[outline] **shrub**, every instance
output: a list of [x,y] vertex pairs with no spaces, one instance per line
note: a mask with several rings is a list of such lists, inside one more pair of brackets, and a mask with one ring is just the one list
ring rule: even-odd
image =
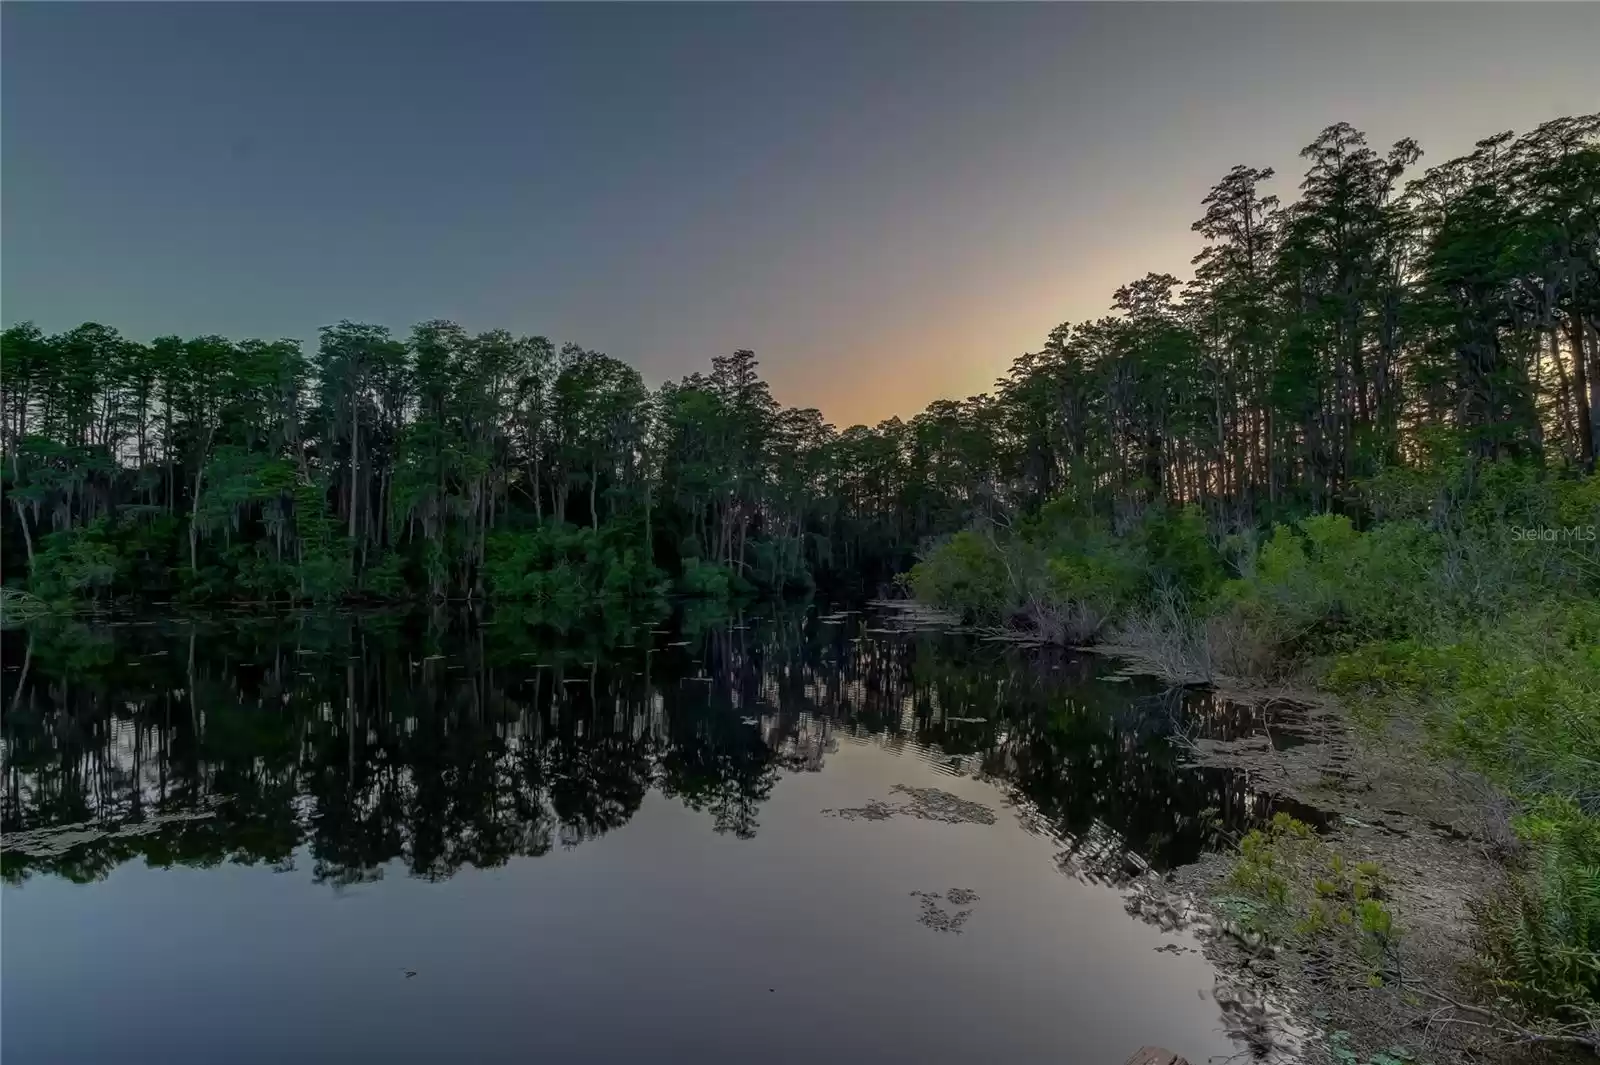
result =
[[1514,614],[1493,625],[1478,625],[1446,641],[1403,640],[1375,645],[1341,657],[1329,673],[1330,686],[1430,706],[1435,735],[1447,751],[1463,757],[1523,804],[1526,812],[1513,823],[1523,847],[1506,886],[1477,905],[1479,948],[1484,974],[1499,991],[1535,1015],[1574,1020],[1600,1017],[1600,812],[1600,635],[1600,604],[1582,600],[1550,603]]
[[724,601],[749,590],[749,586],[728,565],[707,561],[694,556],[683,559],[682,570],[677,586],[679,592],[690,597],[719,601]]
[[1493,986],[1532,1011],[1571,1021],[1600,1022],[1600,821],[1586,815],[1570,801],[1552,800],[1540,804],[1534,812],[1519,819],[1518,831],[1529,844],[1527,857],[1505,888],[1478,907],[1480,956],[1486,974]]
[[121,561],[112,539],[110,526],[104,518],[88,525],[47,535],[41,541],[41,548],[35,556],[30,574],[31,590],[45,600],[76,596],[110,594],[118,578]]
[[401,599],[408,593],[401,555],[393,551],[385,551],[369,562],[361,577],[362,589],[366,594],[385,599]]
[[1018,604],[1018,596],[1001,549],[992,539],[971,531],[963,531],[934,549],[910,571],[909,581],[917,597],[936,606],[959,611],[970,618],[994,621],[1004,617]]
[[498,532],[487,537],[484,577],[492,597],[536,604],[556,613],[575,614],[609,603],[652,598],[659,593],[661,573],[643,557],[636,545],[633,530],[609,525],[598,530],[550,522],[530,529]]
[[1135,601],[1143,588],[1146,575],[1138,560],[1131,552],[1109,545],[1090,544],[1083,551],[1048,558],[1045,564],[1051,597],[1057,601],[1077,603],[1104,614],[1115,613]]
[[1202,601],[1214,593],[1223,581],[1224,573],[1221,555],[1211,543],[1203,514],[1198,507],[1190,505],[1174,510],[1162,507],[1149,508],[1133,532],[1132,545],[1142,556],[1151,590],[1174,588],[1196,601]]
[[1343,952],[1353,964],[1365,969],[1372,986],[1381,985],[1388,952],[1397,933],[1392,912],[1385,901],[1387,874],[1373,862],[1354,863],[1327,845],[1304,823],[1281,811],[1265,826],[1253,830],[1242,839],[1228,885],[1250,904],[1244,911],[1248,931],[1267,939],[1301,947],[1331,948]]
[[1396,522],[1363,534],[1343,515],[1323,515],[1305,519],[1293,526],[1277,526],[1248,568],[1250,575],[1228,583],[1221,592],[1220,603],[1239,610],[1258,631],[1274,633],[1278,652],[1290,658],[1316,650],[1350,648],[1370,640],[1400,636],[1429,626],[1433,615],[1424,592],[1428,573],[1439,552],[1436,539],[1415,522]]
[[322,603],[332,602],[342,598],[350,588],[349,561],[344,555],[321,550],[307,551],[304,558],[294,567],[293,572],[299,597]]

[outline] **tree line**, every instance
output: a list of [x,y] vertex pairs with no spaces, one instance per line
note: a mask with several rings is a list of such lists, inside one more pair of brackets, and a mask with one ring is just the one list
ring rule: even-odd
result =
[[1110,316],[1056,328],[984,396],[934,402],[918,416],[837,430],[818,411],[778,405],[748,349],[713,359],[710,370],[652,389],[620,359],[573,344],[429,320],[400,337],[383,327],[346,321],[323,329],[311,353],[298,342],[166,337],[142,344],[98,323],[47,336],[28,322],[5,330],[0,346],[5,498],[0,540],[7,578],[49,594],[152,594],[255,599],[495,595],[569,605],[607,596],[638,597],[667,587],[718,595],[743,585],[778,589],[842,575],[880,579],[903,569],[927,539],[983,520],[1004,523],[1059,495],[1111,519],[1160,503],[1195,504],[1221,523],[1254,523],[1358,506],[1353,487],[1379,471],[1421,462],[1439,448],[1591,471],[1600,452],[1600,114],[1487,137],[1469,154],[1417,172],[1422,149],[1408,138],[1380,153],[1351,125],[1328,126],[1307,148],[1299,197],[1287,205],[1265,191],[1271,170],[1236,166],[1208,192],[1193,228],[1206,239],[1190,282],[1154,272],[1117,289]]

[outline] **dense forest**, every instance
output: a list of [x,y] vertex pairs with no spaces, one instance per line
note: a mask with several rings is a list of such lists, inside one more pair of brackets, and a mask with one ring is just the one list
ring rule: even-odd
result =
[[1547,471],[1592,470],[1600,447],[1600,114],[1488,137],[1469,155],[1420,170],[1421,147],[1406,139],[1381,152],[1349,125],[1329,126],[1302,152],[1307,168],[1293,203],[1267,193],[1271,170],[1236,166],[1204,197],[1194,229],[1206,239],[1190,282],[1156,272],[1117,288],[1111,316],[1057,328],[986,395],[936,402],[914,418],[835,430],[817,410],[780,407],[747,349],[713,359],[710,371],[652,389],[623,361],[576,345],[429,320],[400,337],[381,326],[346,322],[324,328],[312,353],[295,341],[162,337],[143,344],[96,323],[51,336],[24,322],[3,336],[4,579],[55,600],[69,596],[268,600],[479,596],[522,599],[562,608],[654,596],[668,589],[716,596],[747,587],[778,590],[845,578],[873,587],[902,570],[937,537],[977,525],[1006,527],[1056,498],[1121,529],[1151,506],[1192,505],[1217,529],[1243,528],[1332,510],[1363,519],[1373,502],[1357,488],[1379,473],[1434,463],[1443,449],[1471,460],[1508,459]]

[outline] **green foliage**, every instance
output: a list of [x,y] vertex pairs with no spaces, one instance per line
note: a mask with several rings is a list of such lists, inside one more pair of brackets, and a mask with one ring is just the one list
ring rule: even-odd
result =
[[388,551],[379,553],[375,559],[370,561],[361,574],[361,588],[364,594],[381,599],[398,600],[407,597],[408,588],[404,570],[404,561],[397,552]]
[[1442,743],[1469,760],[1514,795],[1533,797],[1544,795],[1571,796],[1591,810],[1600,799],[1600,766],[1592,756],[1600,741],[1600,603],[1578,601],[1537,606],[1490,626],[1471,628],[1447,640],[1402,640],[1368,646],[1338,658],[1328,674],[1328,684],[1336,690],[1394,702],[1422,700],[1433,709],[1431,723]]
[[959,610],[973,617],[989,620],[1002,619],[1016,604],[1020,595],[1008,570],[1002,550],[992,539],[972,531],[964,531],[956,534],[931,552],[910,570],[909,583],[918,598],[942,607]]
[[1343,515],[1322,515],[1304,519],[1292,526],[1278,525],[1253,559],[1245,561],[1246,576],[1229,582],[1221,591],[1220,603],[1237,611],[1258,631],[1271,632],[1282,654],[1293,655],[1344,647],[1405,632],[1425,615],[1426,604],[1418,593],[1438,555],[1433,539],[1424,527],[1404,521],[1382,525],[1362,534]]
[[730,567],[691,556],[682,559],[682,570],[676,585],[677,591],[689,597],[719,602],[725,602],[738,596],[749,594],[752,586]]
[[548,613],[578,615],[612,604],[659,595],[662,576],[642,555],[629,529],[609,526],[595,529],[550,522],[532,529],[497,533],[489,537],[485,567],[486,581],[491,597],[537,604]]
[[1392,913],[1384,901],[1387,874],[1373,862],[1352,863],[1325,843],[1305,823],[1280,812],[1266,826],[1252,830],[1241,840],[1228,883],[1251,905],[1242,908],[1234,896],[1224,897],[1223,913],[1244,915],[1239,923],[1251,933],[1306,949],[1341,951],[1380,981],[1384,960],[1396,932]]
[[[1600,749],[1600,604],[1567,578],[1563,565],[1543,567],[1538,551],[1524,553],[1488,592],[1453,598],[1448,594],[1451,575],[1424,574],[1433,601],[1425,613],[1421,606],[1407,636],[1364,645],[1336,658],[1326,683],[1371,707],[1425,707],[1431,732],[1446,753],[1466,760],[1525,806],[1514,826],[1523,845],[1506,887],[1476,907],[1483,969],[1491,985],[1535,1015],[1577,1019],[1596,1016],[1600,953],[1600,767],[1593,753]],[[1560,486],[1554,497],[1586,504],[1591,478]],[[1489,614],[1484,603],[1521,602]]]
[[344,598],[348,592],[351,582],[348,563],[342,558],[323,552],[308,552],[304,559],[294,569],[298,597],[321,603],[333,602]]
[[1128,538],[1116,538],[1105,523],[1073,514],[1067,507],[1050,508],[1023,528],[1021,535],[1000,541],[973,531],[959,532],[930,551],[910,572],[909,584],[918,598],[988,622],[1005,620],[1037,603],[1060,610],[1086,608],[1107,616],[1172,589],[1205,596],[1222,581],[1221,559],[1210,543],[1203,516],[1197,508],[1151,509]]
[[1210,541],[1205,518],[1199,506],[1189,505],[1174,509],[1155,507],[1146,511],[1130,537],[1130,545],[1140,558],[1152,589],[1175,589],[1194,599],[1203,600],[1211,596],[1222,582],[1223,570],[1221,557]]
[[31,591],[48,600],[77,596],[101,596],[112,591],[119,575],[120,561],[107,520],[99,519],[88,526],[52,533],[44,539],[30,575]]
[[1533,1011],[1570,1020],[1600,1020],[1600,819],[1587,814],[1569,799],[1545,799],[1516,825],[1526,845],[1526,855],[1507,885],[1478,906],[1481,957],[1485,975],[1498,990]]
[[1050,592],[1053,599],[1065,603],[1081,603],[1091,606],[1105,614],[1112,614],[1136,601],[1148,577],[1135,553],[1115,544],[1049,557],[1046,562]]

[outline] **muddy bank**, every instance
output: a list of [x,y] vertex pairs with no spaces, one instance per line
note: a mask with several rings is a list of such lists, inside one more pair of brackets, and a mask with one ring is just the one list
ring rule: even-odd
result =
[[1402,722],[1387,724],[1381,734],[1354,727],[1338,702],[1312,692],[1232,692],[1258,703],[1267,723],[1260,733],[1229,741],[1178,735],[1192,763],[1245,773],[1256,787],[1312,811],[1322,840],[1350,863],[1374,862],[1386,873],[1385,900],[1398,930],[1382,987],[1370,986],[1368,975],[1333,951],[1276,946],[1242,930],[1229,914],[1227,899],[1238,894],[1229,881],[1237,860],[1230,848],[1161,876],[1147,875],[1130,886],[1128,909],[1143,919],[1194,926],[1240,1007],[1229,1018],[1259,1058],[1358,1065],[1411,1060],[1442,1063],[1526,1060],[1528,1050],[1486,1033],[1471,1014],[1447,1002],[1471,1003],[1479,995],[1467,975],[1474,952],[1469,904],[1493,890],[1503,878],[1502,859],[1512,845],[1508,803],[1478,775],[1441,763],[1426,750],[1422,735]]

